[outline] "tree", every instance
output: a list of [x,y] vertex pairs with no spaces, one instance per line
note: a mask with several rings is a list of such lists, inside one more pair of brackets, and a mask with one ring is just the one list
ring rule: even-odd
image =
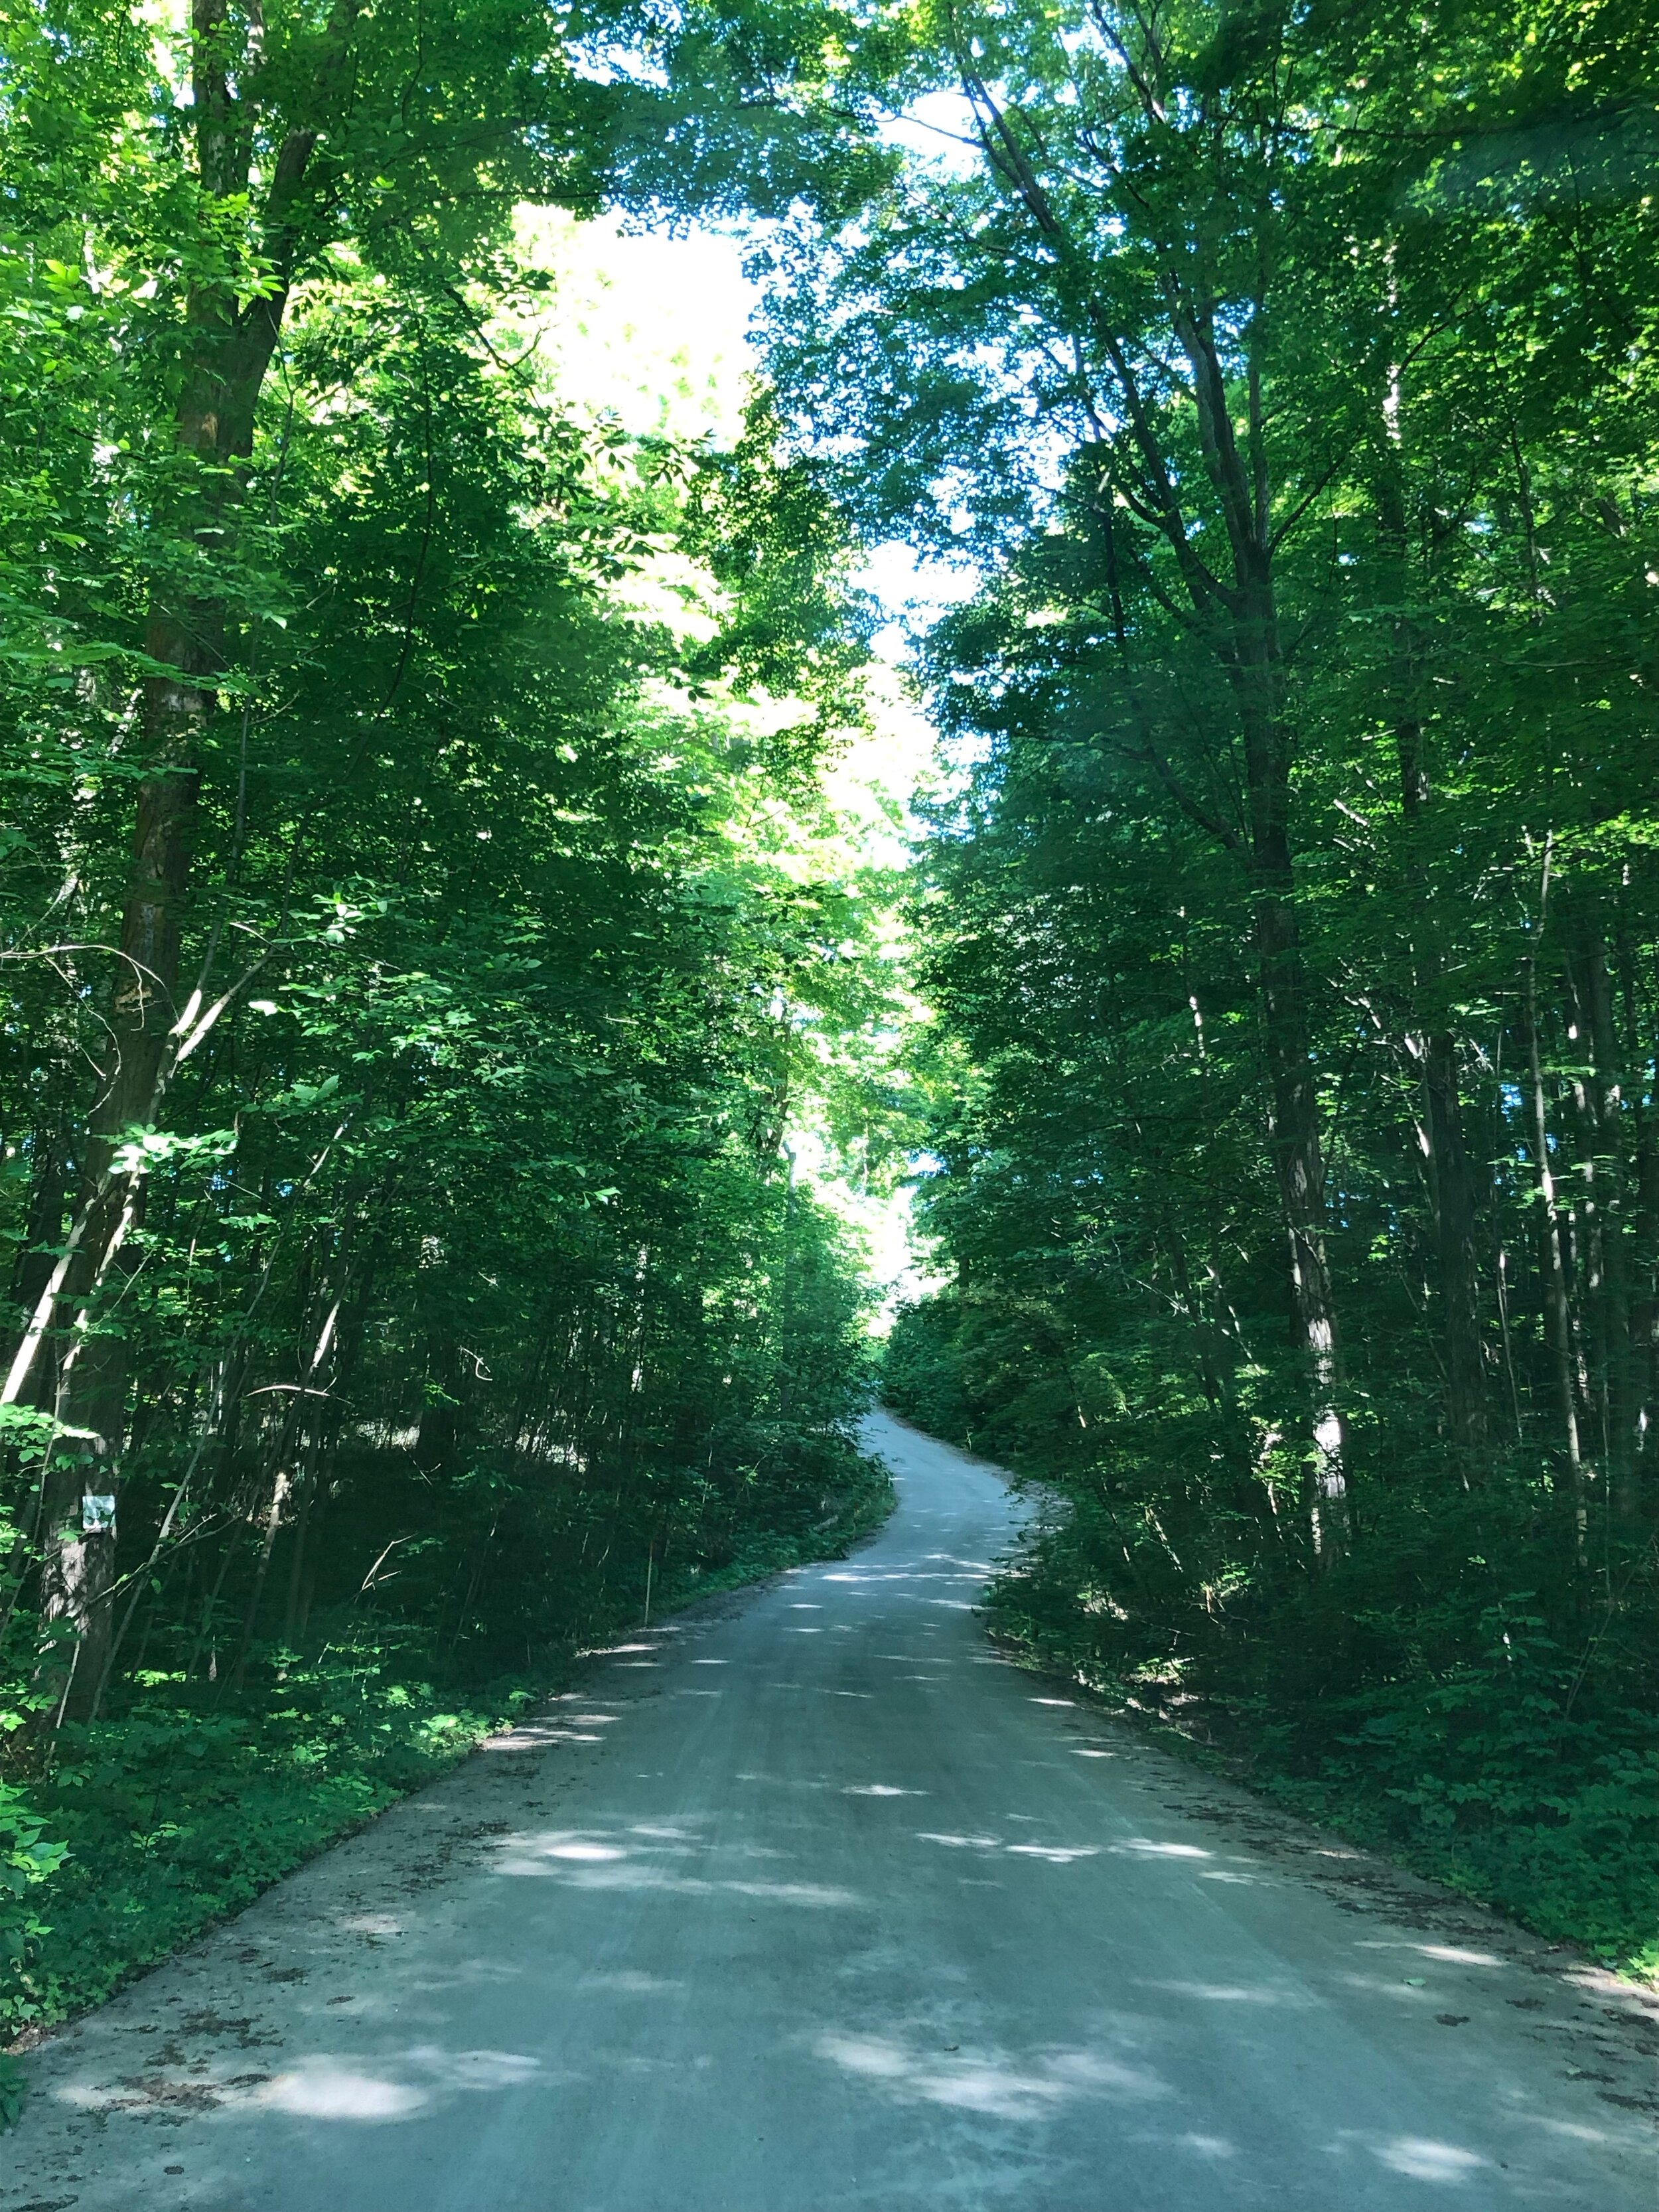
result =
[[[977,596],[932,631],[924,662],[961,785],[938,809],[916,918],[938,1025],[920,1071],[935,1095],[923,1204],[955,1285],[900,1325],[892,1364],[900,1407],[933,1405],[977,1444],[1066,1486],[1073,1510],[1004,1592],[1005,1618],[1064,1662],[1255,1712],[1255,1752],[1365,1798],[1368,1820],[1440,1830],[1498,1865],[1504,1824],[1548,1823],[1540,1790],[1591,1821],[1599,1771],[1642,1767],[1654,1499],[1644,1416],[1655,1285],[1651,831],[1653,219],[1632,158],[1652,131],[1643,31],[1601,8],[1299,15],[1091,8],[887,15],[852,51],[844,95],[956,140],[833,233],[802,226],[781,250],[776,358],[785,416],[835,464],[853,513],[978,567]],[[1571,1885],[1589,1918],[1593,1849],[1580,1837]],[[1625,1936],[1649,1893],[1625,1857]]]

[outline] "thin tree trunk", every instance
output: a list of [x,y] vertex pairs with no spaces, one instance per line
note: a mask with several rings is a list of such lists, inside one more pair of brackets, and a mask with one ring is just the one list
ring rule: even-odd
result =
[[1425,1105],[1424,1121],[1445,1360],[1448,1425],[1466,1483],[1480,1480],[1487,1427],[1485,1352],[1480,1328],[1476,1246],[1477,1206],[1474,1181],[1463,1135],[1455,1041],[1448,1031],[1437,1030],[1412,1042],[1420,1066]]
[[[1276,672],[1265,649],[1237,677],[1245,730],[1255,873],[1254,922],[1263,1031],[1268,1060],[1274,1167],[1288,1242],[1297,1340],[1304,1361],[1312,1458],[1310,1515],[1316,1558],[1327,1566],[1346,1553],[1352,1536],[1347,1471],[1349,1451],[1334,1297],[1327,1249],[1325,1176],[1315,1071],[1307,1025],[1305,981],[1295,908],[1290,842],[1288,746],[1276,714],[1262,711],[1262,696],[1276,685]],[[1272,624],[1271,605],[1264,603],[1256,629],[1264,636]]]
[[318,1481],[319,1444],[313,1432],[299,1492],[283,1611],[283,1643],[289,1650],[296,1650],[301,1627],[308,1534]]
[[290,1492],[291,1484],[288,1471],[279,1467],[273,1478],[258,1559],[234,1664],[228,1682],[232,1695],[240,1695],[245,1686],[246,1666],[257,1626],[276,1540],[282,1521],[283,1508]]
[[1589,1123],[1595,1145],[1590,1164],[1597,1196],[1601,1272],[1600,1328],[1606,1408],[1607,1471],[1610,1507],[1616,1521],[1627,1527],[1635,1523],[1638,1513],[1638,1427],[1642,1400],[1638,1381],[1626,1224],[1632,1212],[1623,1127],[1626,1114],[1623,1067],[1613,1013],[1611,981],[1600,937],[1591,931],[1578,965],[1580,1004],[1589,1041],[1593,1073],[1589,1094]]
[[1588,1536],[1588,1500],[1574,1374],[1571,1318],[1562,1221],[1550,1158],[1547,1107],[1542,1074],[1537,1028],[1535,956],[1528,953],[1523,967],[1522,1011],[1528,1066],[1534,1170],[1542,1215],[1539,1243],[1544,1285],[1547,1339],[1572,1498],[1576,1553],[1581,1563],[1585,1557]]
[[228,1533],[211,1589],[204,1596],[201,1627],[192,1643],[184,1673],[187,1681],[193,1678],[195,1668],[204,1645],[210,1649],[209,1680],[216,1681],[217,1637],[213,1615],[236,1553],[239,1531],[234,1525]]
[[[1483,1476],[1487,1425],[1485,1352],[1480,1326],[1476,1241],[1478,1197],[1463,1132],[1456,1042],[1442,1020],[1432,1021],[1426,1034],[1408,1036],[1406,1047],[1419,1072],[1424,1095],[1423,1127],[1439,1293],[1439,1321],[1443,1346],[1448,1428],[1466,1486]],[[1403,484],[1397,457],[1392,455],[1379,489],[1379,528],[1393,572],[1397,600],[1393,661],[1388,677],[1395,707],[1395,736],[1401,805],[1408,858],[1417,866],[1431,792],[1424,752],[1424,726],[1419,710],[1419,644],[1415,625],[1407,611],[1411,581]],[[1423,921],[1425,942],[1417,963],[1417,990],[1439,999],[1443,957],[1432,905]],[[1395,374],[1385,416],[1391,436],[1398,436],[1399,380]]]
[[[55,1267],[54,1252],[63,1241],[64,1208],[70,1194],[68,1168],[63,1147],[54,1138],[37,1136],[27,1226],[15,1267],[13,1294],[25,1330],[48,1286]],[[20,1395],[20,1402],[43,1409],[51,1407],[56,1395],[56,1370],[44,1361],[28,1379]]]
[[[1632,1244],[1631,1357],[1634,1436],[1630,1505],[1633,1519],[1644,1512],[1659,1418],[1659,1103],[1636,1081],[1627,1101],[1633,1124],[1635,1162]],[[1626,923],[1621,917],[1616,949],[1620,1002],[1634,1065],[1644,1060],[1636,1043],[1641,1036],[1635,956]]]
[[[379,1245],[373,1244],[349,1305],[337,1309],[341,1316],[333,1331],[331,1347],[324,1335],[313,1362],[313,1381],[319,1382],[326,1373],[328,1395],[310,1399],[308,1438],[284,1608],[283,1642],[296,1650],[304,1631],[314,1576],[307,1576],[307,1544],[314,1531],[337,1450],[342,1411],[364,1337],[379,1256]],[[340,1263],[343,1268],[355,1237],[356,1218],[354,1212],[342,1241]]]

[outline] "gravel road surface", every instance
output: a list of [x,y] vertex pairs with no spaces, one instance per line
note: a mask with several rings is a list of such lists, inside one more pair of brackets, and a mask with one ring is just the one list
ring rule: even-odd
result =
[[1652,2125],[1659,2007],[1485,1913],[1267,1811],[997,1657],[972,1609],[1020,1514],[994,1473],[880,1415],[868,1431],[898,1475],[902,1505],[881,1535],[844,1562],[807,1568],[596,1658],[577,1689],[33,2055],[34,2099],[19,2131],[0,2141],[0,2212],[1656,2212]]

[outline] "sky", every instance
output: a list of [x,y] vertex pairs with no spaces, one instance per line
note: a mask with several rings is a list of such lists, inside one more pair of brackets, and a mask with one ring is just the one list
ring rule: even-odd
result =
[[[595,415],[609,410],[630,433],[731,445],[740,434],[747,379],[760,365],[747,329],[760,303],[759,290],[743,271],[743,242],[732,233],[694,228],[681,236],[627,230],[616,216],[581,222],[561,211],[537,210],[524,216],[524,240],[558,280],[542,342],[568,402]],[[919,564],[908,547],[894,542],[872,549],[860,579],[888,617],[876,643],[879,659],[896,671],[908,651],[908,624],[926,622],[971,588],[972,579],[940,563]],[[884,688],[891,706],[878,734],[862,747],[856,774],[878,777],[901,800],[907,799],[932,763],[934,738],[924,720],[902,702],[902,685],[896,681]]]

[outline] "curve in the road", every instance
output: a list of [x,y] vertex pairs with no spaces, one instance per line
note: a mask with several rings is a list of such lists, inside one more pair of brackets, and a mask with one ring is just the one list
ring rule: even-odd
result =
[[804,1569],[720,1612],[623,1641],[546,1714],[280,1887],[246,1914],[42,2050],[24,2127],[0,2144],[0,2212],[1403,2212],[1403,2208],[1654,2212],[1650,2007],[1498,1921],[1285,1823],[1000,1660],[974,1618],[976,1592],[1010,1539],[1014,1510],[995,1473],[878,1415],[869,1435],[896,1471],[902,1504],[881,1536],[846,1562]]

